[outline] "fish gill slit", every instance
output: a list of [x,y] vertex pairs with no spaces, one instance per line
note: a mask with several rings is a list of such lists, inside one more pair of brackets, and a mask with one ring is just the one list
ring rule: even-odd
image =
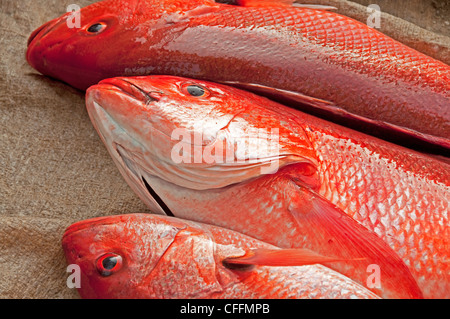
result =
[[149,192],[152,197],[158,204],[167,216],[175,217],[174,215],[169,208],[165,203],[159,196],[152,188],[148,183],[144,177],[141,177],[144,184],[148,192]]

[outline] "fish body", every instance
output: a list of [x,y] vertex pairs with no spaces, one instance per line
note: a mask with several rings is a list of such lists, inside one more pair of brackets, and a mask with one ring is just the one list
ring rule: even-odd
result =
[[323,255],[351,260],[329,266],[360,284],[366,285],[369,265],[379,265],[383,286],[370,289],[385,298],[449,297],[449,231],[450,167],[447,163],[288,108],[267,99],[239,89],[204,81],[168,76],[106,79],[87,91],[86,104],[92,122],[125,180],[153,212],[216,225],[238,231],[282,248],[306,248]]
[[157,74],[174,75],[228,83],[264,94],[317,115],[385,138],[407,143],[413,147],[422,141],[450,149],[450,66],[414,50],[353,19],[325,10],[277,5],[275,1],[248,1],[257,6],[234,6],[207,0],[177,1],[173,0],[117,1],[100,1],[81,10],[82,24],[80,28],[67,28],[67,14],[40,27],[30,36],[27,57],[30,64],[40,72],[83,90],[109,77]]
[[342,299],[355,298],[367,298],[374,299],[378,296],[344,276],[322,265],[316,264],[312,265],[283,267],[255,266],[248,268],[231,268],[223,263],[229,258],[244,256],[247,252],[257,249],[262,249],[283,253],[283,250],[239,233],[219,227],[152,214],[131,214],[96,218],[75,223],[66,230],[62,242],[68,264],[77,264],[81,271],[80,296],[84,298],[140,298],[166,299],[173,298],[181,299],[203,298],[221,299],[240,298],[246,299],[267,298],[273,299],[314,298]]

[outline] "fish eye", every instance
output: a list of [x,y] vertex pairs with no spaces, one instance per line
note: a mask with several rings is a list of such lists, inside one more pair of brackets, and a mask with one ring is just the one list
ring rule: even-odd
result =
[[98,258],[97,263],[97,269],[101,276],[106,277],[111,275],[121,269],[122,265],[122,258],[120,255],[112,253],[108,253]]
[[98,22],[100,23],[96,23],[92,24],[88,29],[87,27],[87,32],[93,34],[98,34],[102,32],[102,31],[106,29],[106,24],[102,22]]
[[204,89],[202,87],[194,85],[191,85],[187,87],[187,92],[191,95],[196,97],[203,96],[205,93]]
[[182,87],[182,91],[186,94],[188,94],[194,97],[205,97],[209,96],[210,93],[209,92],[205,87],[195,84],[187,84],[189,85],[185,85]]

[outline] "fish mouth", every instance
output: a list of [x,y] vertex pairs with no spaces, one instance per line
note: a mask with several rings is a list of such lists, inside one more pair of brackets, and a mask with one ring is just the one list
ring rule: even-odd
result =
[[63,20],[66,19],[67,15],[63,16],[47,22],[32,32],[28,39],[27,44],[28,49],[32,44],[40,40],[41,39],[46,35],[57,25]]
[[41,45],[41,40],[48,34],[68,16],[64,15],[63,17],[57,18],[46,23],[41,26],[32,32],[27,41],[27,46],[26,59],[31,66],[39,71],[40,70],[39,65],[43,62],[38,62],[44,57],[40,57],[45,50],[46,46]]
[[48,26],[50,22],[44,24],[34,31],[32,33],[28,39],[27,43],[27,47],[31,47],[30,46],[34,39],[36,39],[39,34]]

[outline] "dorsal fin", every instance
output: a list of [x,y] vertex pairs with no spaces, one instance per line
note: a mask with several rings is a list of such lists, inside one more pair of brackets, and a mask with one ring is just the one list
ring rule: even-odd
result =
[[234,81],[221,81],[221,83],[239,88],[245,90],[250,91],[256,94],[268,97],[281,102],[299,103],[301,105],[309,105],[317,108],[322,109],[329,111],[334,111],[337,107],[334,103],[297,92],[285,90],[254,83],[246,83]]
[[305,4],[295,3],[295,0],[216,0],[216,2],[224,3],[234,5],[249,7],[265,7],[269,6],[276,7],[287,7],[291,6],[311,9],[326,10],[336,10],[337,8],[332,6],[316,4]]
[[255,7],[270,6],[291,6],[294,4],[295,0],[236,0],[235,3],[241,6],[245,6],[249,7],[251,6]]

